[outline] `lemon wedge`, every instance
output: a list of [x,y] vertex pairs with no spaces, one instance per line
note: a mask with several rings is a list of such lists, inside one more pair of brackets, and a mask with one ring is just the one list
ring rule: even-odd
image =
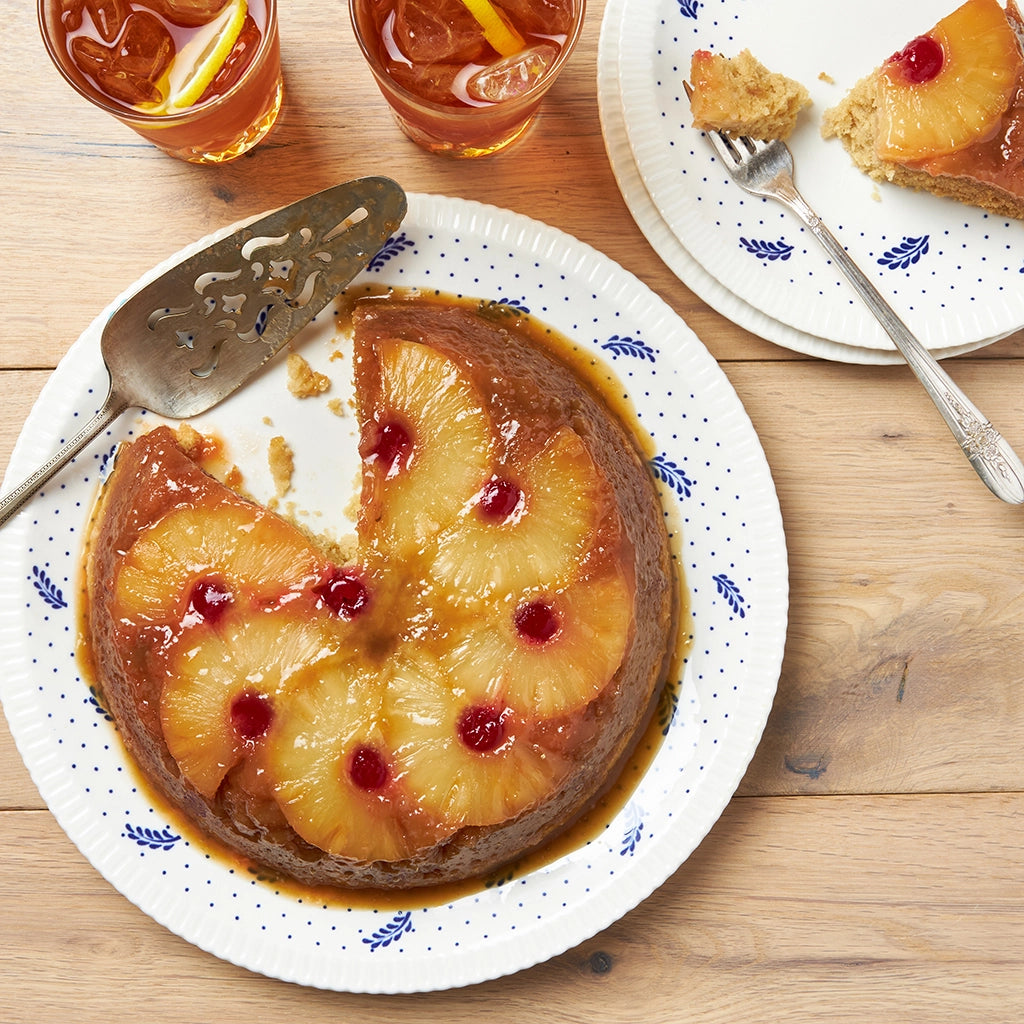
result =
[[483,30],[485,39],[497,53],[504,57],[510,56],[524,49],[526,44],[523,38],[501,11],[494,7],[490,0],[460,0]]
[[247,15],[247,0],[230,0],[226,7],[211,21],[199,29],[174,57],[168,69],[156,85],[165,99],[161,103],[147,107],[148,112],[162,115],[177,113],[195,104],[206,90],[229,56],[240,34]]

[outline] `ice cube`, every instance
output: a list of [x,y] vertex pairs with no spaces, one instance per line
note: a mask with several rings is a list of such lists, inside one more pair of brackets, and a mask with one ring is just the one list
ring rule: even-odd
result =
[[148,11],[136,11],[128,19],[120,38],[111,46],[87,36],[74,37],[71,44],[71,56],[81,71],[94,79],[100,88],[111,97],[130,105],[158,101],[162,98],[155,84],[167,68],[175,53],[174,41],[161,21]]
[[573,20],[572,5],[568,0],[494,0],[497,6],[503,10],[513,24],[522,32],[543,36],[566,36],[571,29]]
[[410,92],[430,102],[451,106],[458,95],[454,85],[462,70],[461,65],[440,63],[408,65],[395,62],[388,62],[387,69],[389,77]]
[[516,98],[532,90],[559,56],[559,48],[551,43],[542,43],[528,49],[504,58],[485,67],[471,76],[466,83],[466,91],[471,98],[482,102],[497,103]]
[[106,43],[113,43],[120,33],[125,22],[132,12],[127,0],[63,0],[61,20],[66,31],[75,32],[82,27],[85,12],[88,14],[97,32]]
[[460,0],[399,0],[396,4],[393,33],[395,40],[405,57],[414,63],[439,64],[472,61],[486,48],[482,28]]

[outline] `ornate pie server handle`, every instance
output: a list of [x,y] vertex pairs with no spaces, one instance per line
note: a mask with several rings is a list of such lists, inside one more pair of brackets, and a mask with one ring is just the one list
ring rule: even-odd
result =
[[794,187],[782,187],[772,195],[789,207],[808,227],[847,278],[890,337],[937,407],[977,474],[996,496],[1010,504],[1024,504],[1024,465],[1008,443],[960,389],[931,354],[904,324]]
[[81,451],[121,414],[129,408],[129,403],[111,388],[100,410],[44,464],[19,485],[0,498],[0,527],[7,523],[58,471]]

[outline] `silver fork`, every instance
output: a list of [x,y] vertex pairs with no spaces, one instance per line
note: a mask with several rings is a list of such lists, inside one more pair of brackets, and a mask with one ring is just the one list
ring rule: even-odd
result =
[[[926,348],[909,330],[799,193],[793,181],[793,158],[787,145],[778,139],[767,143],[742,136],[734,137],[712,131],[705,134],[734,181],[749,194],[775,199],[796,214],[808,227],[849,281],[888,334],[912,370],[924,386],[978,475],[996,496],[1010,504],[1024,504],[1024,465],[1003,437],[952,380]],[[684,83],[688,96],[691,89]]]

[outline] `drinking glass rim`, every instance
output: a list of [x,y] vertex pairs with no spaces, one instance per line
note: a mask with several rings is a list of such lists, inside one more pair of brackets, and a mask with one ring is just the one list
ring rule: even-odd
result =
[[[194,104],[174,114],[153,114],[109,99],[88,83],[88,76],[81,75],[87,88],[83,90],[83,82],[77,79],[66,70],[60,51],[46,30],[44,8],[58,4],[62,0],[36,0],[37,16],[40,31],[45,47],[53,65],[74,90],[100,109],[124,121],[141,124],[168,125],[194,117],[198,113],[204,113],[226,103],[246,82],[249,70],[263,60],[276,32],[272,31],[262,31],[260,45],[246,69],[246,74],[227,91],[202,103]],[[277,0],[262,0],[267,10],[266,26],[277,26]]]
[[[501,102],[477,106],[462,106],[456,107],[424,98],[406,88],[389,76],[361,32],[356,18],[355,7],[358,0],[348,0],[350,20],[357,44],[375,77],[386,79],[391,89],[415,106],[443,115],[465,117],[484,117],[493,113],[495,106],[502,106]],[[582,33],[587,7],[587,0],[572,0],[579,7],[579,16],[575,21],[556,59],[534,88],[516,98],[516,100],[528,100],[534,98],[541,87],[551,88],[556,74],[571,56]]]

